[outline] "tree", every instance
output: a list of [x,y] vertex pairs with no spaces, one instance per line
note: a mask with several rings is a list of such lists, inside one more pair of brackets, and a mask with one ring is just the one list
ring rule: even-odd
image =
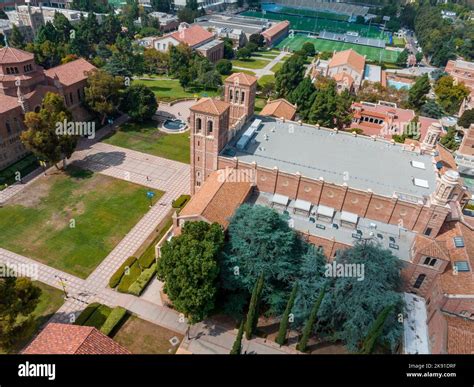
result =
[[251,35],[250,34],[249,41],[250,42],[254,44],[258,47],[262,47],[265,46],[265,40],[263,36],[259,33],[255,33]]
[[382,334],[384,325],[386,320],[393,308],[391,305],[387,305],[382,311],[372,325],[367,336],[364,341],[360,353],[365,354],[371,354],[375,348],[377,341]]
[[65,106],[63,97],[55,93],[48,92],[43,99],[42,106],[39,112],[28,112],[25,116],[25,125],[28,129],[20,134],[20,138],[26,148],[36,155],[40,159],[53,164],[58,168],[57,164],[61,159],[65,165],[65,160],[71,156],[77,144],[78,136],[73,133],[70,133],[68,128],[69,124],[74,124],[72,121],[72,116]]
[[131,85],[126,91],[121,104],[123,112],[124,111],[130,116],[133,121],[140,122],[150,120],[156,112],[158,105],[153,91],[148,87],[144,85]]
[[456,114],[459,110],[461,104],[464,99],[470,94],[470,91],[463,83],[455,84],[454,80],[451,76],[447,75],[440,78],[438,80],[435,84],[434,89],[437,99],[437,103],[449,114]]
[[416,62],[419,63],[423,60],[423,54],[422,52],[418,52],[415,54]]
[[305,52],[306,56],[311,57],[315,56],[316,54],[316,50],[314,44],[310,42],[305,42],[302,47],[302,51]]
[[144,69],[147,74],[161,74],[166,73],[169,67],[169,57],[167,53],[162,52],[152,48],[150,49],[145,49],[143,54],[144,60]]
[[420,113],[424,116],[437,119],[441,118],[444,114],[444,112],[442,108],[432,99],[428,99],[425,104],[421,107]]
[[405,48],[399,55],[397,59],[396,63],[398,66],[405,67],[407,66],[408,56],[408,52]]
[[85,88],[85,100],[86,106],[100,117],[102,125],[104,123],[108,116],[115,113],[120,103],[121,92],[125,87],[125,81],[123,77],[118,76],[114,76],[102,70],[95,70],[88,74],[87,85]]
[[400,292],[401,284],[401,261],[389,251],[370,241],[363,241],[352,247],[339,252],[333,264],[342,265],[343,268],[352,268],[352,275],[336,276],[328,271],[326,275],[329,281],[326,295],[320,307],[318,325],[322,330],[322,334],[331,334],[333,339],[342,340],[346,347],[353,352],[358,352],[363,341],[372,325],[384,308],[389,305],[394,307],[386,320],[379,342],[388,349],[394,351],[398,344],[403,332],[403,326],[398,319],[398,314],[403,312],[404,306],[403,296]]
[[249,48],[245,47],[244,47],[237,50],[236,55],[237,59],[248,59],[251,57],[252,53],[252,52]]
[[312,81],[309,77],[305,77],[298,85],[294,90],[290,92],[288,96],[288,100],[292,103],[297,105],[297,110],[299,115],[302,120],[307,120],[309,113],[309,111],[313,103],[314,99],[316,95],[316,90]]
[[235,55],[233,47],[233,43],[232,39],[226,37],[223,39],[224,45],[224,58],[229,60],[234,58]]
[[256,328],[258,322],[260,301],[264,283],[264,278],[263,273],[258,277],[258,279],[254,286],[247,315],[245,326],[245,332],[247,340],[250,340]]
[[120,21],[116,15],[112,13],[108,13],[105,17],[100,26],[100,35],[102,39],[108,44],[113,44],[121,32],[122,28]]
[[7,349],[11,348],[18,340],[22,338],[27,330],[32,324],[34,320],[32,314],[38,304],[41,293],[40,288],[34,286],[30,279],[23,277],[16,278],[11,276],[9,277],[0,278],[0,346]]
[[426,96],[430,90],[431,86],[430,84],[428,75],[424,74],[423,76],[417,77],[415,82],[409,91],[408,101],[410,105],[414,108],[418,110],[424,104],[426,100]]
[[188,317],[191,323],[202,321],[214,308],[217,291],[217,280],[219,272],[217,257],[224,243],[224,235],[220,226],[216,222],[211,225],[206,222],[201,221],[197,222],[186,222],[183,227],[181,235],[174,237],[163,245],[157,267],[157,277],[164,282],[164,291],[172,302],[175,309]]
[[221,60],[217,62],[216,67],[217,71],[222,75],[230,75],[232,72],[232,62],[229,60],[225,59],[221,59]]
[[262,299],[269,308],[269,312],[280,316],[286,305],[289,294],[294,283],[295,269],[300,264],[303,254],[307,251],[308,247],[288,224],[288,218],[267,207],[257,205],[253,206],[246,204],[239,207],[232,218],[228,230],[228,240],[221,256],[221,276],[220,283],[223,290],[227,293],[225,309],[233,314],[241,314],[251,292],[258,280],[259,276],[263,273],[265,281],[265,288],[262,294]]
[[230,352],[230,354],[237,355],[241,354],[242,346],[242,341],[244,330],[244,320],[242,320],[239,326],[239,329],[237,334],[236,339],[234,343]]
[[312,333],[319,309],[325,294],[325,286],[320,290],[318,298],[314,302],[311,311],[307,320],[304,327],[302,335],[297,345],[297,349],[302,352],[305,352],[307,348],[307,344]]
[[14,23],[12,26],[12,30],[8,40],[8,44],[12,47],[21,49],[25,47],[25,39],[23,35],[19,29]]
[[457,136],[457,132],[456,128],[453,126],[448,128],[447,133],[445,136],[441,137],[440,142],[441,145],[454,152],[455,151],[459,148],[459,141],[456,141]]
[[53,25],[55,29],[58,33],[60,41],[63,43],[69,42],[73,28],[69,20],[65,15],[59,12],[56,12],[53,19]]
[[474,125],[474,108],[466,110],[465,110],[461,116],[458,121],[458,125],[459,125],[465,128],[469,128],[473,123]]
[[151,6],[154,12],[155,11],[169,13],[172,9],[170,0],[151,0]]
[[177,46],[171,46],[169,49],[169,70],[170,74],[175,76],[179,74],[183,70],[188,70],[190,62],[193,55],[192,51],[190,47],[182,43]]
[[289,298],[288,303],[281,319],[279,329],[278,335],[275,341],[281,346],[285,344],[288,327],[290,320],[290,314],[293,308],[298,288],[296,283],[293,288]]
[[282,67],[276,74],[275,78],[276,90],[279,96],[280,97],[287,98],[291,91],[295,89],[303,80],[304,76],[305,68],[304,66],[305,62],[304,58],[298,55],[294,55],[284,62]]

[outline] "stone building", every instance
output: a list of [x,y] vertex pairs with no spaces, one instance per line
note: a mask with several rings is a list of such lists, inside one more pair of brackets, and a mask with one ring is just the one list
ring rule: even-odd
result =
[[64,97],[65,104],[71,111],[75,120],[85,120],[89,115],[81,105],[84,98],[84,89],[87,79],[87,72],[96,68],[82,58],[47,70],[36,64],[32,53],[9,47],[5,47],[0,50],[0,169],[4,168],[25,156],[27,152],[19,138],[20,133],[25,129],[23,121],[25,113],[32,111],[39,111],[43,99],[47,92],[58,93]]

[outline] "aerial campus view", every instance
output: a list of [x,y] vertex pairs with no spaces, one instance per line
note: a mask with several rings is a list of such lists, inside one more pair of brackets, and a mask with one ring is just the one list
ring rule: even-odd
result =
[[[241,355],[213,357],[229,368],[251,354],[258,354],[246,366],[263,359],[277,367],[336,367],[344,378],[344,369],[363,373],[367,385],[378,372],[397,383],[473,383],[474,343],[474,5],[471,1],[381,0],[344,2],[328,0],[49,0],[4,0],[0,2],[0,366],[0,384],[52,382],[80,370],[70,357],[45,358],[41,355],[95,355],[86,367],[133,368],[142,358],[133,355],[152,355],[153,367],[173,367],[185,381],[210,365],[188,355]],[[112,376],[104,372],[100,383],[141,382],[133,372]],[[278,383],[278,375],[258,376],[259,383]],[[471,372],[465,375],[463,365],[471,365]]]

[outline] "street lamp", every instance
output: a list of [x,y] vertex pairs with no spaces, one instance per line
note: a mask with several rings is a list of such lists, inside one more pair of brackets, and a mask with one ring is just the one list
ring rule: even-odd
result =
[[58,281],[61,286],[62,286],[64,294],[66,299],[69,298],[66,288],[66,284],[67,280],[66,278],[63,278],[57,275],[55,275],[55,278],[58,278],[59,281]]

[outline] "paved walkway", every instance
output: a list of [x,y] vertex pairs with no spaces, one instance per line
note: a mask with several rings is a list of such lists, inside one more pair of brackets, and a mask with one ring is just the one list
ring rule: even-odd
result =
[[274,58],[273,59],[262,56],[260,57],[255,57],[258,59],[268,60],[268,64],[264,67],[260,69],[254,69],[234,66],[233,68],[237,70],[249,70],[255,73],[256,78],[260,78],[265,75],[274,75],[274,72],[270,70],[278,63],[283,60],[284,57],[288,55],[288,53],[282,51]]

